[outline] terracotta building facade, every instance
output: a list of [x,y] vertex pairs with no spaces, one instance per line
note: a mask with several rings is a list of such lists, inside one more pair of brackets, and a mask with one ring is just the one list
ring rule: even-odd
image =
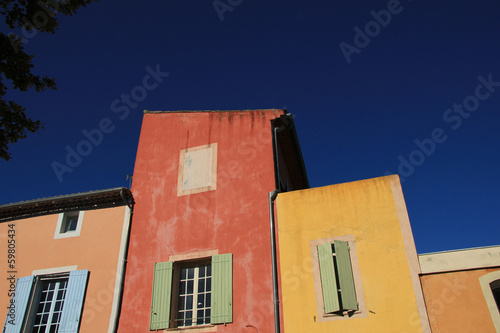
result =
[[189,328],[189,332],[251,332],[272,333],[275,324],[272,252],[268,194],[278,187],[287,190],[307,188],[308,184],[292,117],[282,110],[212,111],[145,112],[139,143],[132,187],[136,204],[134,210],[134,223],[132,227],[123,302],[118,332],[148,332],[152,330],[180,331]]

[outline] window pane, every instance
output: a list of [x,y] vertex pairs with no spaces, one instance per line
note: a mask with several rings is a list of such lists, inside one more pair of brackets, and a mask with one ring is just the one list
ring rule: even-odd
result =
[[182,295],[186,294],[186,283],[185,281],[181,281],[180,284],[180,295]]
[[198,293],[201,293],[205,291],[205,279],[200,279],[198,282]]
[[200,325],[204,323],[204,311],[202,310],[198,310],[197,313],[197,325]]
[[186,317],[185,326],[191,326],[192,324],[192,311],[187,311],[186,313]]
[[182,296],[180,297],[179,298],[179,310],[184,310],[185,308],[185,298],[186,297]]
[[496,303],[499,310],[500,312],[500,287],[498,287],[493,289],[492,288],[493,295]]
[[211,306],[211,294],[209,293],[207,294],[206,295],[206,306],[209,307]]
[[193,307],[193,297],[194,296],[191,295],[187,296],[186,303],[186,309],[192,309]]
[[60,313],[55,313],[52,318],[52,321],[51,322],[55,324],[59,322]]
[[75,231],[77,226],[78,216],[73,216],[68,219],[68,231]]
[[193,292],[194,286],[194,282],[193,280],[189,280],[188,282],[187,280],[187,294],[192,294]]
[[57,301],[55,305],[55,311],[61,311],[62,309],[62,301]]
[[189,269],[188,267],[188,279],[193,279],[194,277],[194,267],[190,267]]
[[201,278],[205,277],[205,274],[206,266],[201,266],[199,269],[199,277]]
[[206,291],[209,292],[211,291],[211,278],[207,278],[206,283]]
[[186,279],[187,275],[187,269],[185,268],[181,268],[180,273],[180,279],[182,280]]

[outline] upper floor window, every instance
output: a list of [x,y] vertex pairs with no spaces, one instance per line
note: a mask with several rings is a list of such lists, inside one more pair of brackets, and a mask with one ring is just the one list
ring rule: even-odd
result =
[[58,219],[55,232],[54,239],[64,238],[71,237],[75,237],[79,236],[81,231],[83,220],[84,215],[84,211],[75,211],[69,212],[60,213]]
[[318,254],[325,313],[333,313],[338,312],[340,313],[358,310],[358,306],[349,250],[348,242],[338,240],[334,240],[333,244],[329,242],[322,244],[318,246]]
[[322,321],[337,320],[347,318],[359,318],[367,316],[356,252],[354,244],[354,237],[349,235],[310,241],[317,305],[318,321]]

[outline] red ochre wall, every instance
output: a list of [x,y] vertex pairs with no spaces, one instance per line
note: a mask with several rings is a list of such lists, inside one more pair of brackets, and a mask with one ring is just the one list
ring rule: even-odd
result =
[[[204,251],[218,250],[218,254],[233,253],[233,323],[217,326],[217,332],[254,332],[255,326],[260,333],[274,332],[274,321],[272,289],[271,254],[268,203],[268,193],[275,189],[271,120],[283,114],[283,110],[252,110],[254,111],[150,113],[144,115],[134,173],[132,190],[136,202],[131,233],[123,302],[118,332],[149,332],[149,327],[154,263],[168,261],[170,255],[180,255]],[[180,150],[210,144],[218,143],[217,164],[217,190],[181,196],[177,196],[177,186]]]

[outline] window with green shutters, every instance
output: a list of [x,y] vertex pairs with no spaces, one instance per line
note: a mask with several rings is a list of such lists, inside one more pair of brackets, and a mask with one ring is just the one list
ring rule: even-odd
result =
[[333,243],[329,242],[317,246],[323,301],[325,314],[349,312],[358,310],[358,302],[356,297],[356,293],[349,249],[348,241],[334,240]]
[[151,312],[150,329],[154,330],[177,327],[181,328],[213,324],[222,324],[232,322],[232,254],[222,254],[196,260],[156,263],[154,269],[153,290]]

